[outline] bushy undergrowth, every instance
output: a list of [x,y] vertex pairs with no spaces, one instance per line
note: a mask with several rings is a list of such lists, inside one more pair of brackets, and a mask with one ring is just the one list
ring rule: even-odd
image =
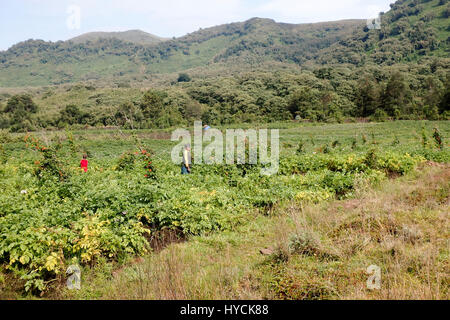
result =
[[[282,158],[279,174],[271,176],[261,175],[259,166],[238,166],[212,165],[194,166],[192,175],[179,175],[179,167],[165,160],[153,160],[146,150],[133,150],[118,158],[115,164],[107,163],[89,168],[87,173],[77,168],[70,168],[57,159],[57,149],[38,149],[42,158],[50,164],[43,167],[42,162],[8,161],[0,166],[0,186],[2,193],[0,200],[0,262],[16,276],[22,279],[27,290],[44,291],[50,281],[61,278],[70,263],[93,264],[100,258],[119,260],[131,255],[142,254],[150,249],[147,238],[154,231],[168,228],[195,235],[204,234],[219,230],[228,230],[248,220],[255,211],[268,215],[277,203],[289,200],[317,202],[350,196],[359,182],[375,183],[390,174],[402,175],[413,169],[415,165],[424,160],[428,154],[410,156],[406,153],[372,151],[344,154],[309,154],[303,153]],[[47,150],[52,150],[52,157],[46,158]],[[59,173],[64,171],[64,180]]]

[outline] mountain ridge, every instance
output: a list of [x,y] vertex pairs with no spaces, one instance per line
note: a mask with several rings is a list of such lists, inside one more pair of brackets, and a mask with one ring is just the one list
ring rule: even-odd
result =
[[240,64],[252,65],[272,62],[284,64],[300,64],[309,59],[312,53],[331,44],[347,36],[357,28],[363,28],[366,20],[348,20],[310,24],[296,24],[278,23],[271,19],[253,18],[246,21],[220,25],[196,31],[177,38],[146,45],[119,39],[112,37],[76,43],[70,41],[47,42],[40,40],[28,40],[15,45],[5,52],[0,52],[0,87],[19,87],[25,85],[37,86],[89,80],[126,77],[146,77],[156,74],[166,74],[201,67],[209,67],[222,63],[228,64],[233,60],[239,60],[235,66],[240,69]]
[[76,43],[83,43],[89,41],[96,41],[102,39],[114,38],[128,42],[132,42],[145,45],[151,44],[155,44],[169,39],[160,37],[144,31],[137,29],[133,29],[131,30],[110,32],[104,31],[100,31],[88,32],[72,38],[65,41]]
[[[381,15],[382,24],[379,30],[368,29],[366,19],[352,19],[337,21],[301,24],[281,23],[269,18],[257,18],[201,29],[177,38],[168,39],[152,38],[156,43],[142,44],[135,40],[127,38],[127,33],[140,33],[134,30],[116,34],[106,33],[86,34],[69,41],[47,42],[40,40],[30,40],[16,44],[7,51],[0,52],[0,87],[40,86],[82,81],[140,81],[152,79],[155,75],[167,75],[188,71],[200,74],[217,75],[227,72],[261,69],[269,70],[307,67],[312,69],[326,65],[331,66],[336,65],[358,67],[368,64],[379,65],[388,65],[417,62],[424,58],[439,57],[444,59],[449,57],[450,29],[448,25],[450,6],[447,0],[399,0],[391,6],[390,11]],[[92,35],[93,41],[86,40]]]

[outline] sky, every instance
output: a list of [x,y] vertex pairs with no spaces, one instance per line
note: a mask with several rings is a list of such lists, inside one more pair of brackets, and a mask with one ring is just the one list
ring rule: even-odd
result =
[[396,0],[157,0],[17,0],[0,0],[0,50],[6,50],[14,44],[29,39],[40,39],[48,41],[66,40],[87,32],[98,31],[124,31],[134,29],[139,29],[161,37],[178,37],[197,30],[221,24],[242,21],[253,17],[270,18],[278,22],[295,23],[306,23],[358,18],[375,18],[378,12],[385,12],[389,10],[389,4]]

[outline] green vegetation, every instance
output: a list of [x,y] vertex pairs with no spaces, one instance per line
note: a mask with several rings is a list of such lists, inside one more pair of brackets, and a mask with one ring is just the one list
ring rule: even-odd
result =
[[[137,43],[141,34],[131,31],[128,42],[124,41],[128,34],[90,34],[75,43],[71,41],[52,43],[31,40],[19,44],[0,54],[0,86],[4,87],[0,95],[0,128],[7,128],[14,132],[36,130],[47,128],[117,126],[128,128],[163,128],[184,125],[200,119],[209,124],[256,123],[297,119],[302,121],[341,122],[361,118],[377,121],[408,119],[447,120],[450,115],[449,102],[450,82],[448,50],[449,32],[445,16],[449,3],[438,0],[398,0],[381,19],[381,30],[365,28],[365,21],[355,20],[299,25],[281,24],[268,19],[255,18],[245,22],[224,25],[197,31],[183,37],[147,45]],[[12,103],[24,93],[29,94],[39,107],[37,113],[21,116],[5,109],[4,104]],[[34,89],[10,87],[26,85],[38,86]],[[67,82],[79,82],[72,85]]]
[[[128,128],[165,128],[189,124],[196,120],[215,125],[238,123],[264,123],[297,119],[301,121],[339,123],[360,118],[368,118],[374,121],[386,121],[392,119],[427,119],[431,120],[450,119],[450,106],[445,104],[448,98],[450,79],[440,67],[436,68],[436,75],[424,77],[419,74],[414,74],[412,68],[408,74],[391,67],[377,69],[381,78],[378,82],[364,69],[349,73],[345,68],[329,70],[327,78],[321,79],[322,69],[315,73],[306,72],[296,73],[279,71],[271,73],[255,72],[232,77],[222,77],[203,79],[193,79],[187,82],[189,75],[180,74],[181,79],[175,84],[168,86],[160,86],[144,92],[134,88],[96,88],[90,85],[78,85],[55,88],[36,89],[29,92],[38,108],[37,113],[29,113],[26,120],[16,116],[8,106],[0,117],[0,127],[18,131],[36,130],[46,128],[117,126]],[[7,106],[14,104],[17,99],[21,99],[22,95],[14,95],[5,100]]]
[[[201,30],[176,39],[162,39],[137,31],[121,33],[90,33],[65,42],[25,41],[0,54],[0,298],[34,297],[39,294],[50,298],[180,298],[189,299],[240,298],[319,299],[340,298],[449,298],[444,268],[449,256],[446,235],[449,190],[450,78],[448,0],[398,0],[382,18],[381,30],[370,28],[361,20],[292,25],[258,18]],[[261,175],[262,165],[199,165],[194,162],[191,175],[181,175],[179,165],[169,161],[174,142],[169,141],[173,128],[188,127],[198,120],[222,131],[228,128],[280,129],[280,167],[276,176]],[[374,263],[389,272],[385,280],[389,290],[371,293],[364,288],[364,268]],[[64,291],[67,266],[78,263],[90,282],[78,293]],[[87,173],[78,167],[82,154],[90,160]],[[262,256],[254,247],[265,245]]]
[[256,65],[275,62],[298,63],[305,61],[317,51],[346,36],[352,31],[363,26],[363,21],[359,20],[299,25],[280,24],[268,19],[252,19],[246,22],[229,24],[201,30],[176,39],[169,40],[150,45],[136,44],[135,35],[120,34],[113,37],[109,34],[88,34],[80,37],[84,41],[48,42],[37,40],[29,40],[18,44],[4,52],[0,52],[0,86],[8,87],[49,85],[80,81],[105,79],[114,80],[121,78],[137,81],[151,80],[154,74],[178,72],[196,67],[201,74],[207,64],[215,65],[210,68],[217,74],[222,65],[228,68],[233,64],[233,70],[239,70],[252,68]]
[[379,64],[386,65],[391,65],[401,62],[415,62],[422,61],[421,57],[443,57],[448,58],[448,48],[450,32],[447,21],[443,13],[448,6],[447,1],[433,0],[400,0],[391,5],[391,10],[381,16],[381,30],[369,30],[369,28],[355,32],[350,38],[332,45],[323,51],[320,61],[327,63],[349,63],[355,65]]
[[185,73],[180,73],[178,78],[178,82],[187,82],[191,81],[191,79],[189,75]]
[[[277,23],[273,20],[256,18],[240,23],[234,23],[200,30],[179,38],[164,41],[138,31],[131,31],[123,33],[98,33],[86,34],[71,41],[51,43],[38,40],[30,40],[18,44],[0,54],[0,87],[39,86],[91,80],[110,83],[121,79],[138,83],[152,82],[157,74],[174,74],[167,77],[175,80],[177,73],[188,70],[196,76],[230,74],[257,69],[266,70],[299,70],[298,66],[313,71],[321,67],[346,66],[351,69],[373,66],[391,66],[395,64],[412,65],[421,70],[424,76],[435,73],[425,70],[441,65],[448,67],[448,45],[450,34],[447,21],[448,2],[437,0],[398,0],[381,19],[381,30],[369,30],[364,20],[354,20],[296,25]],[[327,77],[328,72],[321,72],[319,77]],[[379,82],[378,74],[372,73]]]
[[[382,124],[351,124],[322,126],[291,124],[281,130],[282,154],[279,174],[270,177],[261,175],[259,166],[194,165],[192,175],[182,177],[179,166],[169,162],[170,150],[174,143],[166,140],[152,140],[152,136],[164,132],[128,131],[81,131],[73,133],[42,133],[38,136],[2,134],[2,147],[5,157],[0,169],[2,190],[0,223],[1,235],[0,257],[5,276],[21,284],[19,289],[31,292],[47,291],[62,283],[66,267],[74,262],[88,268],[102,261],[123,263],[133,256],[152,252],[148,240],[163,230],[171,230],[186,237],[232,231],[249,223],[255,215],[271,215],[278,205],[292,201],[298,204],[313,203],[352,197],[361,187],[376,184],[387,178],[407,174],[426,159],[441,162],[449,162],[450,156],[447,148],[441,149],[432,145],[422,146],[420,134],[421,124],[416,122],[399,122]],[[432,140],[434,126],[447,136],[449,131],[448,122],[427,123],[423,124],[425,134]],[[76,167],[82,152],[90,156],[89,172],[85,173]],[[359,136],[366,133],[373,139],[364,146]],[[295,144],[296,141],[304,141],[301,154]],[[309,135],[314,136],[314,145],[306,141]],[[392,145],[393,135],[399,140],[399,144]],[[284,127],[282,123],[270,127]],[[353,139],[357,137],[356,147]]]

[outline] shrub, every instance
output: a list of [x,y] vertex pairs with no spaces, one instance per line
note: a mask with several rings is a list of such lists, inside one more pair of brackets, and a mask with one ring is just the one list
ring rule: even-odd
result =
[[439,128],[434,128],[433,136],[435,143],[438,148],[442,150],[444,146],[443,140],[441,135],[438,129]]
[[178,82],[190,82],[191,80],[190,76],[188,74],[184,73],[180,73],[178,77]]
[[117,167],[116,165],[117,170],[122,171],[127,170],[131,170],[134,168],[136,159],[136,154],[132,152],[128,151],[121,155],[117,162]]
[[375,112],[372,117],[372,120],[379,122],[383,122],[387,120],[388,119],[388,115],[387,114],[383,109],[379,108],[375,111]]
[[300,141],[298,145],[298,147],[296,151],[297,154],[302,154],[304,151],[304,142],[302,141]]

